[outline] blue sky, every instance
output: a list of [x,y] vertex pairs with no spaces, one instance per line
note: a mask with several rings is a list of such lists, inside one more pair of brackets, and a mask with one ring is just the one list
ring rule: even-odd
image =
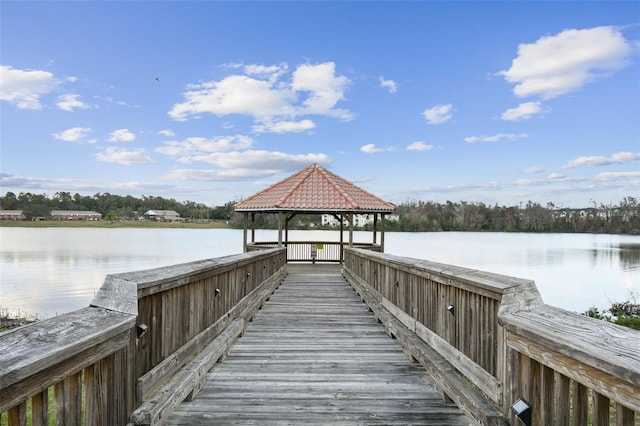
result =
[[412,200],[482,202],[486,204],[514,205],[530,201],[566,207],[618,204],[625,196],[639,196],[640,180],[640,2],[366,2],[268,2],[41,2],[1,1],[0,6],[0,191],[54,194],[60,191],[90,195],[101,193],[158,196],[198,202],[213,206],[244,198],[315,162],[386,200],[397,204]]

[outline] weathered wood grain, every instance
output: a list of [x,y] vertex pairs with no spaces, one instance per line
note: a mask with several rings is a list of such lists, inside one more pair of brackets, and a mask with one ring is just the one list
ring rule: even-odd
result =
[[252,316],[254,312],[274,290],[284,276],[284,268],[267,280],[259,287],[247,295],[237,304],[228,311],[226,315],[220,318],[177,350],[167,357],[155,367],[138,379],[136,389],[138,401],[143,401],[147,399],[150,393],[185,364],[187,360],[209,343],[236,318],[246,310],[248,316]]
[[573,313],[547,305],[533,308],[506,315],[501,320],[507,330],[519,335],[575,360],[595,368],[629,383],[640,384],[640,333],[635,330],[614,325],[609,323]]
[[217,364],[207,375],[207,380],[198,396],[192,401],[182,403],[169,418],[168,424],[187,424],[191,425],[247,423],[274,424],[326,423],[393,424],[427,424],[442,425],[465,424],[469,421],[455,405],[443,401],[424,370],[416,363],[411,363],[403,353],[400,345],[385,334],[383,329],[357,295],[348,286],[337,268],[328,271],[323,264],[317,273],[304,274],[289,265],[289,276],[258,313],[243,335],[233,346],[222,364]]
[[[14,359],[13,355],[5,357],[0,351],[0,412],[28,397],[42,391],[68,376],[125,347],[129,341],[129,333],[127,329],[112,337],[111,329],[120,330],[124,327],[132,327],[135,320],[129,315],[111,312],[96,308],[87,308],[64,316],[67,320],[59,322],[53,321],[53,326],[49,329],[46,324],[56,319],[44,320],[28,327],[24,327],[3,335],[2,350],[6,347],[7,355],[13,343],[17,354],[23,354],[21,358]],[[102,336],[91,328],[91,324],[95,320],[96,327],[102,326],[105,332]],[[46,334],[48,338],[43,341],[32,337]],[[84,314],[81,320],[73,321],[80,314]],[[98,337],[110,337],[101,343]],[[112,323],[103,323],[107,319],[112,319]]]
[[[286,253],[284,249],[270,249],[264,251],[204,260],[185,264],[115,275],[110,277],[136,283],[138,300],[138,322],[148,325],[148,332],[138,340],[138,350],[136,354],[136,377],[142,377],[152,369],[169,359],[168,363],[181,364],[174,355],[197,336],[220,319],[226,316],[247,296],[271,277],[278,274],[284,265]],[[138,401],[142,400],[157,383],[156,381],[138,392]]]
[[[570,419],[585,421],[594,411],[585,412],[590,395],[598,395],[592,404],[599,412],[594,416],[603,420],[606,416],[606,398],[618,407],[620,421],[633,423],[640,413],[640,334],[636,331],[545,305],[533,281],[414,259],[345,248],[345,268],[368,292],[377,303],[381,303],[409,329],[414,331],[495,401],[512,421],[516,421],[508,409],[518,398],[527,398],[533,405],[533,424],[568,424]],[[449,305],[456,311],[452,316],[446,313]],[[415,300],[411,302],[406,300],[410,291]]]
[[485,396],[469,383],[467,378],[460,374],[443,354],[436,352],[423,338],[412,331],[403,323],[392,315],[371,293],[376,294],[370,286],[345,269],[343,272],[351,284],[373,312],[377,319],[384,324],[387,332],[397,339],[404,346],[404,350],[425,368],[441,390],[445,397],[452,400],[467,413],[468,418],[473,419],[473,423],[491,425],[506,425],[506,419],[500,411]]

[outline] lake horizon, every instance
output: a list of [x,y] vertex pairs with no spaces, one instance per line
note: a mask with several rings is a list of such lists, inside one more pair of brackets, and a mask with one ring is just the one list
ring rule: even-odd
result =
[[[46,318],[88,306],[107,275],[153,268],[242,253],[242,230],[230,229],[56,228],[0,227],[0,314]],[[550,234],[478,232],[385,232],[385,252],[393,255],[421,259],[535,281],[545,303],[574,312],[583,312],[593,306],[601,310],[609,309],[611,303],[629,300],[630,295],[640,293],[640,236],[604,234]],[[318,240],[339,241],[340,231],[295,231],[289,231],[290,241]],[[277,230],[256,230],[256,241],[277,241]],[[354,242],[372,242],[372,232],[355,231]]]

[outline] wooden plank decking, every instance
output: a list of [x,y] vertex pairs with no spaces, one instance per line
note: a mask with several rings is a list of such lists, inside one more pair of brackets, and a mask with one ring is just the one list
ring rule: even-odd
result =
[[403,354],[401,346],[387,335],[364,304],[343,278],[337,265],[289,265],[289,275],[248,327],[244,335],[234,344],[225,360],[215,366],[207,375],[207,383],[194,400],[182,403],[169,418],[168,425],[248,424],[404,424],[461,425],[470,423],[455,405],[444,401],[420,365],[412,362]]

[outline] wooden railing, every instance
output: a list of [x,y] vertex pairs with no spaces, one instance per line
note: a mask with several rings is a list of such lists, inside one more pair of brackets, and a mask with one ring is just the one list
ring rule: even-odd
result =
[[[318,262],[343,263],[343,249],[350,246],[348,242],[325,241],[289,241],[282,244],[287,248],[287,262]],[[247,245],[248,251],[260,250],[267,247],[271,248],[279,246],[277,242],[255,242]],[[373,251],[381,251],[380,245],[369,243],[352,243],[353,247],[367,249]]]
[[[565,311],[543,303],[534,282],[455,266],[355,249],[345,249],[344,274],[393,336],[402,341],[408,352],[431,372],[443,391],[480,424],[518,423],[512,406],[521,398],[529,408],[533,425],[597,424],[635,425],[640,415],[640,332]],[[474,384],[470,390],[464,383]]]
[[[39,322],[0,334],[0,421],[10,425],[37,424],[125,425],[129,420],[136,424],[150,424],[159,421],[166,409],[197,392],[202,371],[207,369],[222,356],[235,337],[239,335],[254,313],[275,289],[285,273],[286,254],[284,250],[273,249],[257,252],[206,260],[162,268],[108,276],[90,307]],[[172,392],[166,392],[167,383],[177,383]],[[200,368],[184,367],[187,360],[197,364]]]

